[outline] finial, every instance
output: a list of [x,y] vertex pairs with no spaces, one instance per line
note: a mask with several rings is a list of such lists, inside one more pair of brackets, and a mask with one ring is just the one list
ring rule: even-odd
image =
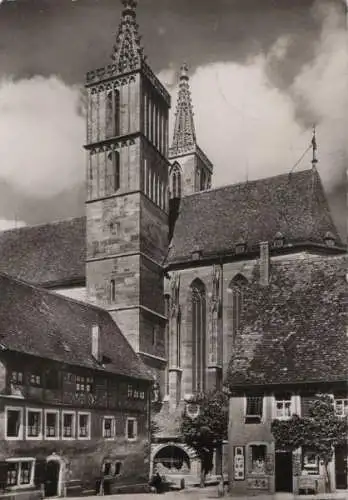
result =
[[124,7],[124,10],[135,10],[137,5],[137,0],[122,0],[122,3]]
[[188,79],[188,67],[187,63],[183,63],[180,69],[180,80],[187,79]]
[[317,155],[317,151],[316,132],[316,127],[317,126],[313,125],[312,136],[312,142],[311,140],[312,148],[312,164],[314,168],[317,162],[318,163]]
[[115,44],[113,50],[112,58],[119,73],[131,71],[139,67],[145,58],[141,44],[141,38],[138,33],[138,25],[136,21],[136,12],[137,0],[121,0],[123,7],[121,18]]

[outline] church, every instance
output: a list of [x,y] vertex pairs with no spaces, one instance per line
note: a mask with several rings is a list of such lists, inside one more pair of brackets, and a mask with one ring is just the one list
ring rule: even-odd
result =
[[[152,376],[155,385],[152,415],[159,429],[152,446],[151,466],[160,464],[168,473],[196,478],[200,471],[194,453],[178,440],[180,417],[192,395],[223,387],[236,346],[243,352],[243,340],[252,346],[255,339],[250,331],[240,336],[245,316],[245,288],[255,282],[267,287],[272,281],[272,269],[291,273],[292,266],[320,266],[320,262],[341,262],[346,250],[333,221],[317,168],[315,135],[313,139],[313,162],[307,169],[212,189],[214,166],[197,142],[187,65],[181,67],[173,137],[168,137],[168,120],[171,103],[170,95],[151,69],[144,54],[138,31],[135,0],[123,0],[123,9],[112,57],[108,64],[87,72],[86,81],[87,98],[86,179],[85,216],[36,226],[13,229],[0,233],[0,272],[53,292],[106,309]],[[223,452],[215,458],[215,474],[220,470]],[[242,364],[248,355],[240,354]]]

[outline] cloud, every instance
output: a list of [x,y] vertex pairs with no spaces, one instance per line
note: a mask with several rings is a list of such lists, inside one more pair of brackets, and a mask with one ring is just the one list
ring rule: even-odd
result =
[[0,169],[0,177],[27,195],[36,197],[47,198],[82,182],[84,178],[84,156],[82,146],[84,141],[85,127],[85,121],[81,111],[81,93],[78,87],[65,85],[58,77],[53,76],[48,78],[40,77],[15,81],[8,79],[0,81],[0,148],[3,158]]
[[16,220],[0,219],[0,231],[2,231],[14,228],[23,227],[27,225],[24,221]]
[[[214,163],[214,186],[228,183],[242,181],[290,171],[310,143],[312,124],[316,122],[320,161],[318,168],[327,188],[331,190],[341,179],[344,162],[348,155],[348,142],[346,136],[348,125],[347,113],[348,105],[348,54],[346,46],[346,33],[342,28],[336,11],[331,7],[327,7],[324,12],[318,12],[325,20],[312,63],[303,66],[287,89],[278,89],[270,77],[269,67],[275,60],[286,62],[292,41],[289,37],[281,36],[268,52],[249,59],[247,64],[221,62],[197,68],[191,78],[192,97],[194,105],[196,130],[199,144]],[[310,167],[311,155],[309,150],[298,168]],[[172,120],[175,109],[177,88],[171,92],[173,97]],[[170,70],[163,75],[172,75]],[[174,126],[171,122],[171,135]]]

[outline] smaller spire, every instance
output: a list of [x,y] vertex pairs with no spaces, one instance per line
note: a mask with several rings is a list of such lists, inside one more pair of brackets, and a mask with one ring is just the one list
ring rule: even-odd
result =
[[311,140],[312,148],[312,164],[313,168],[315,167],[316,163],[318,163],[317,155],[317,151],[316,132],[316,127],[317,126],[313,125],[312,136],[312,142]]
[[196,144],[196,137],[193,116],[193,112],[189,82],[188,70],[188,66],[185,62],[180,69],[180,73],[179,88],[177,104],[173,139],[171,148],[169,153],[173,156],[192,150]]
[[138,25],[136,21],[136,12],[137,0],[122,0],[123,8],[115,46],[113,51],[112,58],[117,66],[118,72],[124,72],[131,71],[137,68],[145,58],[141,44],[141,38],[138,33]]

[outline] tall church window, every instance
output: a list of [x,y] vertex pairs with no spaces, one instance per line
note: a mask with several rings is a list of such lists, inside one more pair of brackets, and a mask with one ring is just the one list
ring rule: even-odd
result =
[[228,288],[229,298],[229,302],[231,317],[231,330],[233,342],[235,340],[236,336],[241,325],[241,321],[243,308],[243,300],[246,286],[248,282],[246,278],[242,275],[238,273],[231,281]]
[[106,92],[105,113],[105,137],[109,138],[120,135],[120,91],[116,89],[114,91],[110,90]]
[[108,138],[112,137],[114,135],[113,132],[113,94],[111,89],[109,92],[108,90],[106,94],[105,111],[105,137]]
[[148,104],[149,106],[148,100],[148,96],[146,92],[144,94],[144,132],[145,136],[148,136]]
[[112,279],[110,283],[110,299],[112,303],[115,302],[116,298],[116,283],[115,279]]
[[206,365],[206,292],[204,284],[197,278],[191,285],[192,325],[192,391],[198,393],[205,391]]
[[149,192],[149,181],[148,164],[146,157],[144,160],[144,191],[147,196],[148,196]]
[[174,198],[180,198],[181,196],[181,172],[180,168],[177,164],[173,166],[171,177],[171,185],[172,183],[171,190],[171,197]]
[[106,195],[112,194],[120,188],[120,155],[118,151],[114,151],[107,154],[106,177],[105,188],[106,186]]
[[114,135],[116,136],[120,135],[120,91],[116,89],[115,91],[114,89]]

